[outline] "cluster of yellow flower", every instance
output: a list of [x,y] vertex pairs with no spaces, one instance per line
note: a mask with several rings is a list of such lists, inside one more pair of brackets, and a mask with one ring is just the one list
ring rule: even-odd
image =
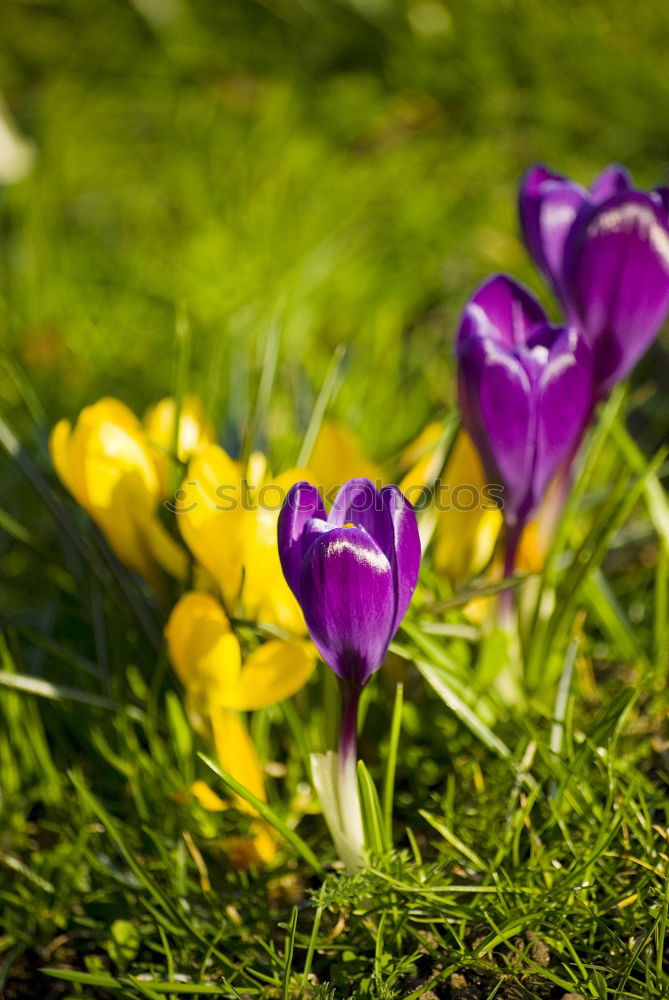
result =
[[[381,484],[393,480],[367,457],[356,437],[340,424],[324,421],[306,469],[293,468],[273,478],[264,455],[252,452],[245,470],[216,443],[214,431],[196,397],[185,397],[179,411],[171,398],[160,400],[140,421],[122,402],[108,397],[82,410],[74,428],[64,419],[55,426],[49,441],[53,463],[63,484],[99,527],[116,557],[161,593],[163,572],[190,586],[171,610],[165,631],[170,660],[184,687],[186,705],[192,720],[212,738],[220,764],[261,800],[265,797],[262,770],[241,714],[275,704],[298,691],[313,673],[317,653],[309,640],[300,608],[284,580],[275,539],[280,502],[294,483],[307,479],[327,493],[354,476],[365,476]],[[483,570],[490,563],[502,522],[500,511],[476,505],[436,505],[424,512],[433,540],[434,566],[455,584]],[[440,478],[451,490],[459,484],[480,492],[487,484],[477,453],[464,431],[459,434],[444,470],[444,427],[437,423],[430,425],[406,450],[399,463],[405,474],[400,485],[409,495]],[[253,841],[238,854],[242,860],[268,860],[274,848],[268,831],[257,821]],[[200,781],[193,790],[206,808],[223,808],[223,803]],[[173,512],[182,543],[164,526],[164,507]],[[243,799],[235,799],[235,807],[252,812]]]

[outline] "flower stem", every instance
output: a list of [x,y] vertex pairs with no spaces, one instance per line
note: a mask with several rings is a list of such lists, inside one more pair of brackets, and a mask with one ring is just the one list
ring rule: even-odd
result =
[[340,684],[341,698],[341,717],[339,743],[340,762],[350,758],[357,759],[357,718],[360,689],[354,688],[342,680]]
[[[521,521],[506,527],[504,570],[504,579],[512,578],[515,568],[518,549],[524,525]],[[498,608],[498,621],[500,626],[507,630],[513,629],[514,589],[509,588],[501,592]]]
[[358,845],[361,852],[364,846],[364,834],[357,782],[357,721],[358,707],[361,689],[342,681],[340,685],[341,695],[341,717],[338,762],[339,797],[341,822],[346,832],[347,839],[351,845]]

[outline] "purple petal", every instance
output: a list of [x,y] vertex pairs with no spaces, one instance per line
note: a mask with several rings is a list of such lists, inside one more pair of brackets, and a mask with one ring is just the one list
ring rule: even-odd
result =
[[616,196],[579,218],[570,235],[565,248],[565,287],[567,291],[567,306],[572,322],[580,326],[593,351],[595,381],[600,395],[606,395],[615,383],[626,376],[652,342],[669,311],[669,231],[665,217],[652,197],[638,193],[631,193]]
[[490,482],[504,485],[504,515],[508,523],[514,523],[525,514],[532,486],[532,468],[535,434],[535,411],[532,401],[532,387],[528,373],[517,356],[488,337],[470,336],[458,348],[458,391],[463,423],[479,450]]
[[510,348],[524,344],[535,327],[546,323],[545,313],[533,295],[525,288],[506,275],[497,275],[485,282],[472,296],[465,309],[457,337],[457,349],[471,334],[489,337]]
[[384,511],[379,492],[371,481],[365,478],[357,478],[349,481],[338,491],[327,519],[331,526],[341,526],[349,523],[365,529],[374,538],[384,551],[391,538],[387,515]]
[[289,492],[279,515],[277,533],[279,555],[284,575],[292,591],[299,600],[299,588],[300,570],[303,554],[302,533],[308,521],[312,519],[321,519],[325,522],[327,516],[323,502],[316,488],[307,482],[302,482],[294,485]]
[[519,195],[519,213],[523,240],[532,258],[560,296],[563,250],[569,231],[579,211],[590,199],[585,190],[560,175],[552,173],[543,166],[536,166],[529,170],[521,183]]
[[657,187],[650,195],[651,199],[660,209],[667,224],[669,224],[669,187]]
[[301,552],[300,563],[304,558],[314,541],[324,533],[332,530],[332,526],[325,520],[320,517],[309,518],[305,523],[300,540],[300,548]]
[[633,190],[633,183],[629,173],[624,167],[613,164],[606,167],[597,177],[590,187],[591,198],[594,204],[599,204],[616,194],[624,193]]
[[390,560],[393,572],[396,601],[395,616],[392,631],[394,635],[408,609],[417,583],[420,565],[421,551],[420,538],[415,514],[412,506],[396,486],[388,486],[381,491],[381,499],[391,521],[393,533],[393,556]]
[[333,528],[316,539],[305,556],[300,575],[301,605],[310,634],[325,662],[355,689],[359,689],[382,663],[394,631],[395,601],[392,569],[388,560],[374,540],[363,530],[356,528]]
[[334,525],[352,524],[366,531],[373,539],[387,558],[392,568],[396,608],[393,634],[397,629],[408,608],[417,582],[421,553],[418,529],[413,509],[401,492],[395,487],[387,487],[379,492],[368,479],[354,479],[340,489],[329,515],[329,522]]
[[533,507],[539,504],[550,480],[563,460],[575,452],[592,412],[593,402],[592,361],[591,353],[583,338],[575,328],[563,330],[551,330],[553,342],[548,352],[548,358],[538,379],[536,396],[537,404],[536,447],[533,480]]

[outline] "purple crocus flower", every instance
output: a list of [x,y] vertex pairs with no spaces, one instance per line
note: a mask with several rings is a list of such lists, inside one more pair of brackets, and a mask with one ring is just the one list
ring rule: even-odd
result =
[[358,699],[365,683],[381,665],[410,602],[417,582],[421,550],[414,510],[397,487],[386,487],[379,492],[368,479],[353,479],[340,489],[328,516],[318,490],[304,481],[291,488],[278,519],[278,548],[284,575],[303,611],[308,630],[323,659],[338,676],[342,698],[342,713],[338,754],[312,754],[313,779],[338,852],[351,870],[363,865],[364,839],[356,776],[356,736]]
[[279,517],[278,530],[279,553],[285,577],[302,608],[310,634],[324,660],[348,687],[359,690],[384,660],[390,643],[407,609],[417,582],[420,558],[420,545],[415,515],[411,506],[396,486],[378,491],[367,479],[353,479],[340,489],[328,516],[317,489],[304,481],[292,487]]
[[593,351],[594,379],[597,397],[604,398],[616,382],[625,377],[649,347],[669,312],[669,188],[659,188],[647,194],[636,190],[626,169],[612,164],[597,177],[589,191],[540,165],[527,172],[520,187],[519,205],[522,234],[529,253],[554,290],[570,323],[579,327]]
[[575,451],[591,413],[592,379],[591,352],[577,329],[551,326],[538,302],[528,291],[508,277],[501,275],[491,278],[476,291],[465,308],[456,340],[459,401],[464,425],[477,446],[490,480],[504,485],[503,515],[507,526],[507,573],[513,569],[516,548],[522,528],[539,504],[550,481],[562,462]]

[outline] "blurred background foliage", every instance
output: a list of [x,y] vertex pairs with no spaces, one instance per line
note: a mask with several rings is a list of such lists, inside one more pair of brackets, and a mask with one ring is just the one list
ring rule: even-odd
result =
[[[105,0],[5,0],[2,6],[0,88],[21,130],[36,146],[35,168],[25,180],[0,190],[0,328],[4,345],[26,371],[51,423],[104,394],[117,395],[138,411],[172,388],[175,316],[185,308],[193,331],[191,387],[202,394],[225,439],[246,420],[270,328],[281,330],[279,378],[269,414],[269,435],[290,449],[302,433],[334,348],[350,346],[335,413],[357,428],[371,453],[383,460],[420,429],[426,418],[452,400],[451,345],[459,311],[473,287],[493,270],[510,270],[546,297],[517,237],[514,197],[522,170],[539,159],[585,183],[609,160],[628,164],[640,186],[665,182],[669,150],[669,78],[664,67],[669,44],[669,6],[657,0],[642,4],[517,0]],[[21,427],[26,412],[15,372],[4,372],[0,384],[2,406]],[[641,376],[657,367],[652,355]]]

